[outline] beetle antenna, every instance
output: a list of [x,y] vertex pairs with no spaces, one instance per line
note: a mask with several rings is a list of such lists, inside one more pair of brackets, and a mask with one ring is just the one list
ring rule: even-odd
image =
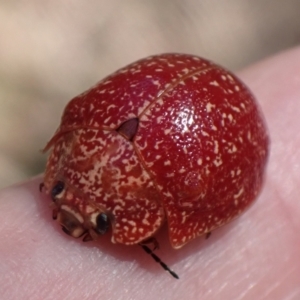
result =
[[151,255],[151,256],[156,262],[160,264],[162,268],[170,273],[174,278],[179,279],[179,276],[166,265],[157,255],[153,253],[153,252],[150,248],[145,245],[139,244],[144,250],[147,254]]

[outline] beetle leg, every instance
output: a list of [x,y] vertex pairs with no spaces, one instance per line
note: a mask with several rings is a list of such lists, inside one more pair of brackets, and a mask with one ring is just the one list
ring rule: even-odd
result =
[[58,210],[57,209],[53,209],[52,214],[52,219],[55,220],[57,219]]
[[89,232],[87,232],[83,237],[82,241],[85,242],[92,241],[93,239]]
[[42,192],[44,187],[44,183],[42,183],[44,182],[40,183],[39,187],[39,191]]
[[206,241],[209,237],[210,237],[212,233],[211,232],[207,232],[205,236]]
[[151,247],[152,245],[152,251],[156,251],[154,250],[159,249],[159,244],[157,240],[155,239],[157,238],[151,237],[145,240],[140,243],[142,245],[140,246],[152,244]]

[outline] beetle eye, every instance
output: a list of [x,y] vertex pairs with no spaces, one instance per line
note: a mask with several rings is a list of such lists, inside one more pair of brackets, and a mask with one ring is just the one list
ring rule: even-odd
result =
[[58,181],[54,187],[53,188],[51,192],[51,196],[54,201],[57,195],[58,196],[64,189],[64,183],[62,181]]
[[96,221],[96,226],[95,230],[97,233],[102,235],[106,233],[109,227],[109,221],[107,215],[103,213],[101,213],[97,216]]

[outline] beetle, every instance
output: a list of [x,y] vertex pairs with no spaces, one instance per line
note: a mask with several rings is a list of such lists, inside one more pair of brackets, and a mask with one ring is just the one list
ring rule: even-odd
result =
[[64,232],[76,238],[83,237],[84,241],[93,240],[110,231],[112,243],[128,245],[142,245],[144,250],[155,256],[145,244],[150,241],[156,245],[155,235],[165,222],[168,226],[170,243],[175,250],[199,236],[206,235],[240,215],[256,198],[261,188],[268,155],[269,140],[263,116],[254,97],[247,87],[231,72],[205,59],[192,55],[168,53],[148,57],[131,64],[110,75],[85,92],[71,100],[65,108],[59,128],[43,150],[51,150],[44,175],[43,190],[52,197],[53,216],[62,226]]

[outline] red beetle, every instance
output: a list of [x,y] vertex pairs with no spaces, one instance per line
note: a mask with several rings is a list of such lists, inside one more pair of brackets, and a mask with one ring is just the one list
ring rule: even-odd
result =
[[167,221],[171,245],[175,248],[180,248],[194,238],[206,234],[228,222],[243,212],[254,200],[261,188],[268,152],[268,137],[262,115],[253,96],[244,84],[231,73],[207,60],[194,56],[182,54],[162,54],[140,60],[123,68],[101,81],[89,90],[71,100],[64,112],[60,127],[44,149],[51,150],[47,165],[43,185],[46,193],[51,194],[54,209],[53,216],[61,224],[64,231],[74,237],[83,236],[83,240],[93,240],[110,230],[112,242],[128,245],[143,244],[152,239],[163,224]]

